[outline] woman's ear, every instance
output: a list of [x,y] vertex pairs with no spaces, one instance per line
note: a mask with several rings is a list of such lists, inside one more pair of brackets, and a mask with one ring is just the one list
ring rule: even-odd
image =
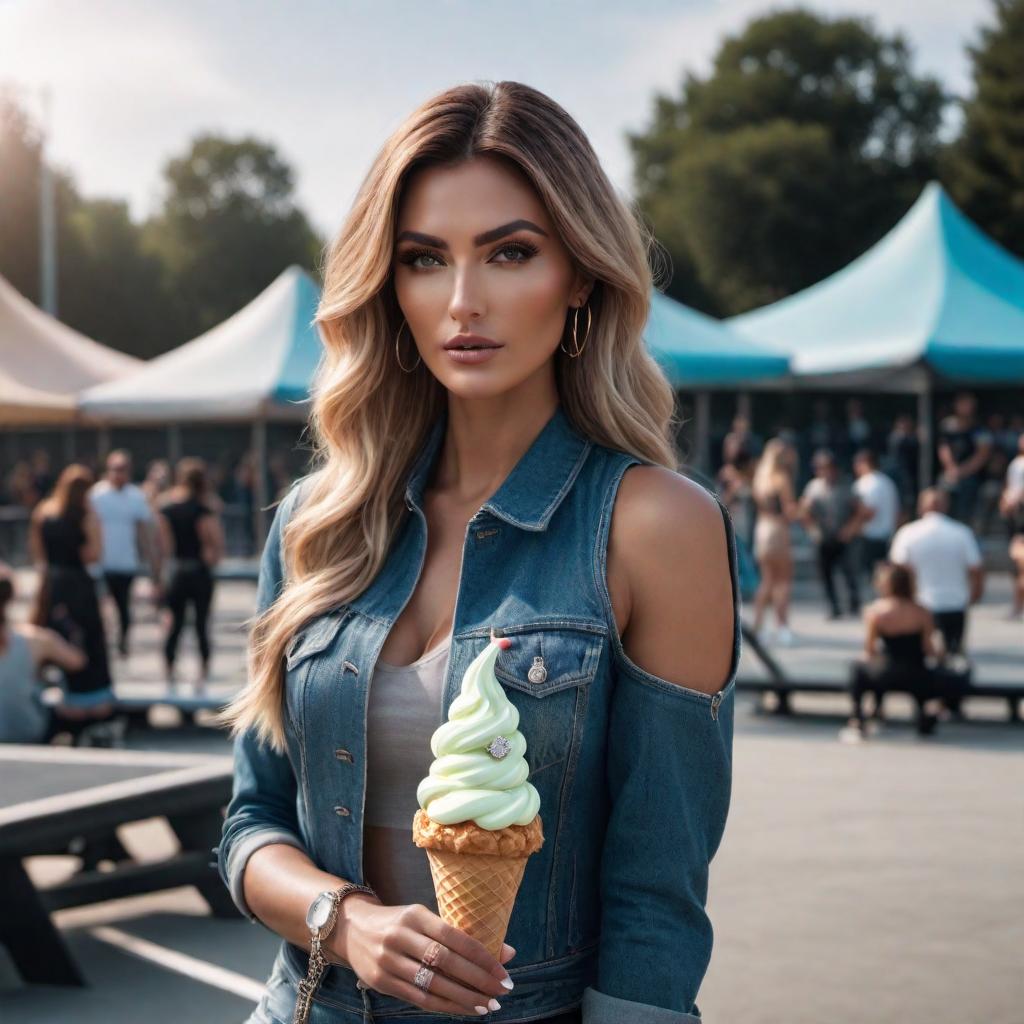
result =
[[573,295],[573,299],[572,303],[573,307],[582,307],[588,300],[595,284],[595,280],[578,271],[574,280]]

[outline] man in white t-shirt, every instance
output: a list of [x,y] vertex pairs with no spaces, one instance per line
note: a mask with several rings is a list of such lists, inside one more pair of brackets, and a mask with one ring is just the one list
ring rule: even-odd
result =
[[921,492],[918,505],[920,518],[901,527],[892,540],[889,556],[894,563],[910,566],[915,573],[917,600],[932,612],[936,626],[942,635],[946,654],[962,654],[968,606],[980,600],[984,585],[984,571],[979,547],[971,528],[947,516],[948,496],[944,490],[932,487]]
[[895,482],[887,475],[879,470],[877,455],[870,449],[862,449],[855,454],[853,468],[856,479],[852,488],[864,507],[870,511],[870,517],[862,526],[859,541],[861,548],[863,569],[870,575],[878,562],[886,558],[891,540],[896,530],[900,507],[899,493]]
[[128,635],[131,622],[130,594],[132,582],[141,569],[140,552],[149,561],[155,586],[160,578],[160,551],[156,536],[156,520],[143,491],[131,481],[131,457],[127,450],[119,449],[108,453],[105,476],[90,489],[90,501],[100,523],[102,538],[101,569],[108,589],[117,607],[119,626],[118,650],[123,657],[128,654]]

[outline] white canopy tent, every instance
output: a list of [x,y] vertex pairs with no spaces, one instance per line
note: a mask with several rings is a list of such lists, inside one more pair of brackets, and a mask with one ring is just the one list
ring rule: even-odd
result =
[[143,365],[142,361],[96,342],[45,313],[25,298],[4,278],[0,276],[0,424],[28,426],[72,422],[75,418],[74,396],[83,388],[124,377]]

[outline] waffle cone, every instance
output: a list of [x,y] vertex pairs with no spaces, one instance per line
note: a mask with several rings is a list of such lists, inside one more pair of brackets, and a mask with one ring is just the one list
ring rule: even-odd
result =
[[471,821],[453,825],[438,825],[420,809],[414,818],[413,841],[427,851],[440,916],[447,923],[463,931],[481,943],[498,960],[515,900],[524,873],[527,860],[544,842],[539,814],[529,825],[496,830],[484,830]]

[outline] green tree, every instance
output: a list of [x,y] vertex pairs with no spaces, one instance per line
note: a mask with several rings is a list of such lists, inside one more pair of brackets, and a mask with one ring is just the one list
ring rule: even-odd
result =
[[11,90],[0,91],[0,206],[0,272],[11,284],[32,301],[38,301],[40,285],[40,244],[39,203],[41,140],[37,126]]
[[684,301],[718,315],[737,313],[804,288],[849,262],[888,230],[936,172],[942,111],[949,98],[934,79],[913,74],[908,46],[901,35],[883,36],[865,19],[824,17],[798,9],[758,17],[721,45],[708,78],[685,74],[678,97],[656,96],[651,127],[629,137],[635,163],[634,190],[641,207],[678,268],[668,292]]
[[314,270],[322,243],[293,199],[294,183],[292,170],[271,145],[250,137],[235,141],[211,135],[195,138],[187,154],[169,161],[164,172],[167,190],[162,212],[146,226],[147,245],[161,257],[169,287],[179,300],[180,320],[188,324],[187,337],[214,326],[247,303],[293,262]]
[[[161,287],[162,272],[156,258],[143,252],[140,228],[130,220],[126,205],[121,201],[83,199],[67,171],[53,170],[57,243],[58,313],[62,321],[96,340],[139,356],[148,358],[182,339],[172,319],[168,297]],[[12,91],[0,95],[0,165],[3,169],[3,187],[0,193],[0,271],[29,301],[40,301],[40,191],[42,148],[38,127]]]
[[185,340],[177,308],[167,291],[164,272],[157,255],[144,248],[141,228],[131,219],[126,201],[107,199],[83,199],[65,182],[58,193],[59,219],[58,262],[60,318],[91,337],[142,358],[152,358]]
[[965,212],[991,235],[1012,251],[1024,258],[1024,0],[994,0],[995,24],[981,30],[979,44],[967,47],[973,63],[974,92],[964,106],[964,123],[960,137],[950,149],[945,177],[953,197]]

